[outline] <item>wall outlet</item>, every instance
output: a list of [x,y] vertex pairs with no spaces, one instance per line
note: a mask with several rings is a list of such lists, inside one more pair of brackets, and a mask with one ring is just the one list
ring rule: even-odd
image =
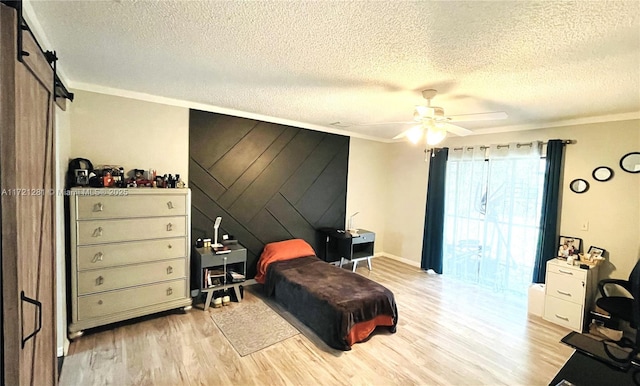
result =
[[590,221],[586,220],[582,222],[581,229],[583,231],[588,231],[589,229],[589,222]]

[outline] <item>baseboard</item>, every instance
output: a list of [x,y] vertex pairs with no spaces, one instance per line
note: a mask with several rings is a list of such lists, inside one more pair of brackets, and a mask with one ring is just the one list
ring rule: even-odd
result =
[[404,258],[385,252],[380,252],[375,255],[376,256],[383,256],[403,263],[412,266],[419,268],[420,268],[420,262]]

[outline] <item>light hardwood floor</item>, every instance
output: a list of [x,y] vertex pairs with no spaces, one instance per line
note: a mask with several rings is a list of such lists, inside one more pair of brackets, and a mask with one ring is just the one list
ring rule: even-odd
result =
[[[186,313],[178,312],[83,336],[72,343],[60,375],[60,385],[274,385],[278,384],[313,385],[547,385],[571,354],[573,350],[558,341],[570,331],[534,316],[527,316],[526,301],[515,302],[487,290],[464,284],[441,275],[429,275],[418,269],[384,257],[373,259],[373,271],[369,272],[365,266],[359,267],[357,272],[384,285],[394,292],[398,306],[399,320],[397,333],[379,332],[366,342],[354,345],[351,351],[343,352],[330,349],[304,328],[300,334],[245,357],[240,357],[211,319],[208,312],[195,308]],[[247,302],[261,300],[249,294],[242,303],[232,303],[230,307],[240,307]]]

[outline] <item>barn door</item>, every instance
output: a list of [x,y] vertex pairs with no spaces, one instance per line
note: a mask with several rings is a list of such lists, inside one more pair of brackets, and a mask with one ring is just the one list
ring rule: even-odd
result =
[[53,72],[45,57],[29,33],[22,33],[22,51],[27,53],[18,61],[17,15],[14,9],[0,4],[0,175],[2,231],[3,341],[4,384],[17,385],[48,385],[56,383],[55,290],[54,176],[53,99]]

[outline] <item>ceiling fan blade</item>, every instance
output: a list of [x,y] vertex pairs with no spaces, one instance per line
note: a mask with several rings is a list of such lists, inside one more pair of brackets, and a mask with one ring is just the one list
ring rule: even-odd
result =
[[[416,127],[421,127],[421,125],[416,125],[418,126],[412,126],[412,127],[408,129],[403,131],[397,135],[393,137],[394,141],[396,139],[404,138],[402,137],[407,137],[410,132],[414,131]],[[414,121],[413,123],[415,123]]]
[[470,130],[459,126],[447,123],[442,122],[437,124],[439,125],[439,126],[446,129],[447,131],[459,136],[466,136],[474,133]]
[[392,139],[399,139],[405,137],[407,134],[411,129],[407,129],[409,130],[405,130],[393,137]]
[[508,118],[507,112],[488,112],[486,113],[482,113],[468,114],[447,116],[448,120],[454,122],[476,121],[487,120],[499,120]]

